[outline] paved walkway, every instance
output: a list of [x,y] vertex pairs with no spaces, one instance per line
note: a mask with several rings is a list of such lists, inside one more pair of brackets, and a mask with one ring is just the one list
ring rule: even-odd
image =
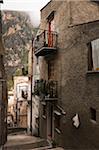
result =
[[25,144],[36,143],[42,141],[40,138],[37,138],[33,136],[29,136],[25,134],[19,134],[17,135],[10,135],[8,136],[8,140],[6,144],[5,143],[5,147],[9,147],[12,146]]
[[50,147],[50,150],[64,150],[61,148],[52,148],[52,145],[47,141],[38,137],[30,136],[25,133],[19,133],[15,135],[10,135],[8,136],[8,140],[6,144],[4,145],[4,149],[2,150],[48,150]]
[[10,135],[8,136],[8,140],[6,144],[4,146],[4,150],[22,150],[26,149],[27,150],[31,150],[35,148],[47,146],[49,146],[48,142],[43,139],[37,137],[31,136],[26,135],[28,134],[20,134],[16,135]]

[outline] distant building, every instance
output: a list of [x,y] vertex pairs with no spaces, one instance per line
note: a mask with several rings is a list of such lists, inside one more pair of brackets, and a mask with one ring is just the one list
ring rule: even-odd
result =
[[15,118],[15,105],[14,96],[14,92],[12,91],[8,91],[8,105],[7,118],[7,122],[8,126],[14,126]]
[[80,149],[78,150],[87,149],[99,149],[99,85],[99,1],[84,0],[82,1],[75,0],[71,1],[67,0],[59,1],[55,0],[51,0],[48,4],[41,9],[41,17],[40,28],[37,35],[34,46],[36,47],[34,52],[38,62],[40,70],[40,80],[37,80],[35,86],[35,95],[38,95],[40,99],[40,107],[39,112],[40,116],[39,125],[40,136],[47,139],[51,140],[55,145],[55,143],[67,149]]
[[[3,145],[4,145],[7,139],[7,91],[6,78],[4,68],[3,57],[4,53],[4,49],[2,41],[2,22],[1,9],[0,12],[0,148],[2,144]],[[1,4],[1,3],[4,1],[0,1],[0,6]]]
[[16,118],[15,116],[16,120],[16,125],[19,127],[23,127],[27,128],[27,105],[28,89],[28,77],[26,76],[15,76],[14,79],[14,94],[15,106],[16,106],[15,110],[16,116],[15,114]]
[[14,92],[12,91],[8,91],[8,112],[9,112],[13,113],[13,109],[14,101]]

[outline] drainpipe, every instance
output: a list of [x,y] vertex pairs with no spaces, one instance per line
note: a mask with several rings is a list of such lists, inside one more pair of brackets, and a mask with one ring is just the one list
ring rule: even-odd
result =
[[31,88],[31,95],[30,108],[30,130],[32,136],[32,96],[33,82],[33,57],[34,49],[33,45],[34,41],[34,38],[32,36],[32,43],[31,56],[31,74],[30,78]]

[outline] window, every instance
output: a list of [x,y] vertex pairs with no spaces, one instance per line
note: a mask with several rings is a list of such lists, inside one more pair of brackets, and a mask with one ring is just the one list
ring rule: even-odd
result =
[[54,19],[55,11],[52,11],[47,18],[48,22],[50,22]]
[[88,45],[88,70],[91,71],[99,71],[99,39],[98,39],[91,41]]
[[91,116],[91,120],[96,121],[96,110],[95,109],[91,107],[90,110]]

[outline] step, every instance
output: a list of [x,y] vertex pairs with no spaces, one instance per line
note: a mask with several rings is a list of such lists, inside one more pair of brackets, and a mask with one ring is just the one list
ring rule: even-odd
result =
[[35,143],[31,143],[27,144],[29,143],[17,145],[11,146],[6,147],[5,145],[4,150],[22,150],[27,149],[27,150],[35,148],[39,149],[37,148],[42,147],[43,147],[48,144],[46,141],[42,141]]
[[14,134],[18,132],[20,132],[25,131],[26,133],[27,129],[28,128],[16,127],[8,127],[8,134],[12,134],[10,133]]
[[49,141],[47,141],[43,139],[38,139],[37,141],[33,141],[19,142],[17,143],[12,141],[12,145],[11,142],[9,145],[9,143],[4,146],[4,150],[31,150],[35,148],[39,149],[41,146],[41,148],[44,147],[51,148],[51,147],[48,142]]
[[65,150],[61,147],[56,147],[58,148],[53,148],[49,150]]
[[65,150],[61,147],[54,148],[48,147],[42,147],[38,148],[31,149],[34,150]]

